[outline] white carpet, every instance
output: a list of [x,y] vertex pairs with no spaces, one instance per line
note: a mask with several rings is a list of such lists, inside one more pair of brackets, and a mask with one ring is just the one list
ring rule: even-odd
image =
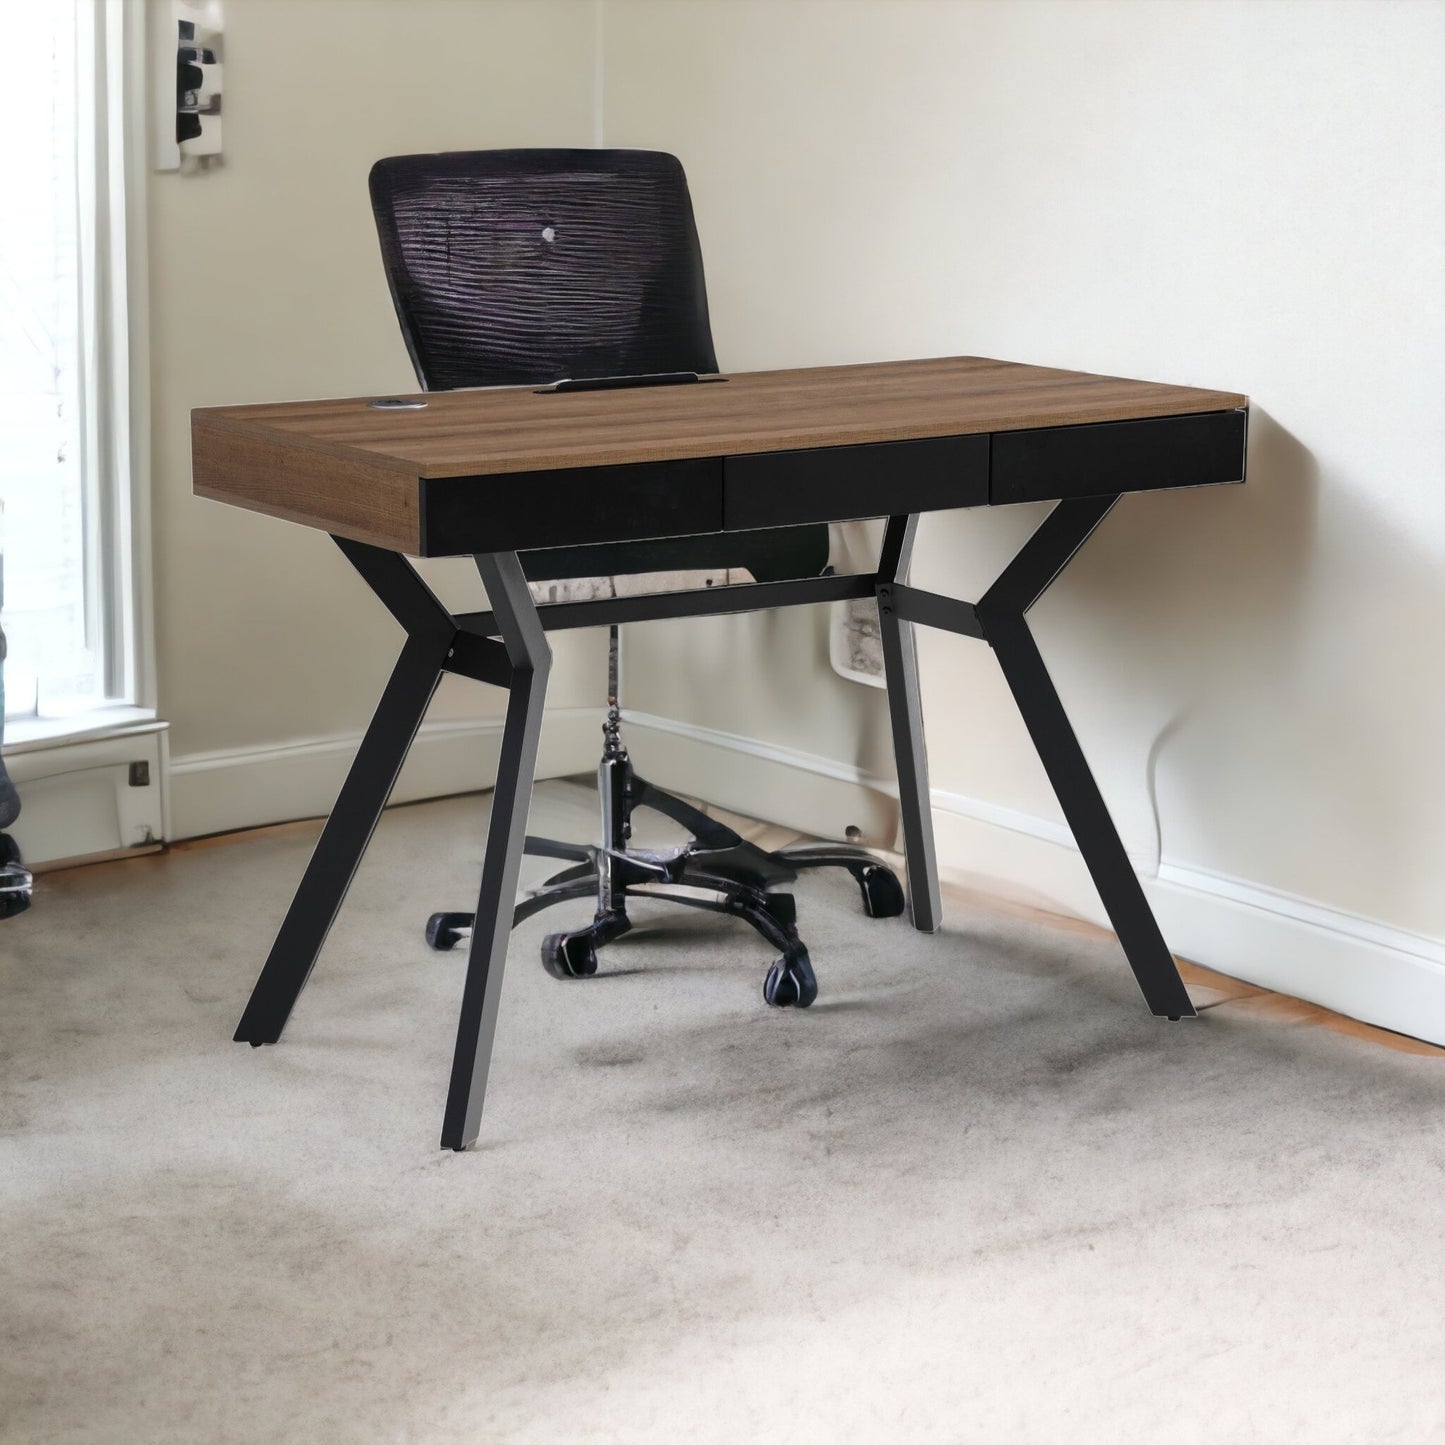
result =
[[[252,1051],[229,1036],[311,845],[308,837],[270,837],[42,880],[34,910],[0,927],[0,1438],[7,1442],[751,1442],[1418,1442],[1445,1438],[1445,1073],[1437,1061],[1217,1011],[1177,1026],[1148,1017],[1115,945],[957,904],[939,936],[864,918],[847,876],[814,875],[797,889],[822,995],[809,1012],[768,1011],[759,997],[768,951],[743,925],[651,906],[636,913],[653,924],[604,952],[605,977],[561,985],[541,972],[536,944],[568,907],[532,921],[514,937],[482,1141],[463,1156],[436,1148],[464,958],[428,954],[419,930],[434,906],[467,907],[479,864],[484,802],[463,798],[388,814],[282,1044]],[[591,799],[571,784],[541,789],[531,827],[581,838],[592,832]]]

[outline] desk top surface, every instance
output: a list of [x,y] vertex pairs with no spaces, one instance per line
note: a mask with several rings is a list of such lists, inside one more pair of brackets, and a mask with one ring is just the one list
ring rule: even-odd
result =
[[198,409],[192,413],[193,428],[219,443],[224,432],[334,457],[410,477],[444,478],[709,457],[1075,425],[1234,410],[1249,403],[1239,394],[1032,366],[973,356],[734,374],[722,382],[608,391],[550,393],[529,386],[427,393],[425,410],[383,411],[368,407],[368,398]]

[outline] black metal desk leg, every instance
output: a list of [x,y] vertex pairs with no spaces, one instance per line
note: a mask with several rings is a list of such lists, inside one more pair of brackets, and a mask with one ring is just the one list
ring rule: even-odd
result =
[[918,931],[936,932],[942,921],[941,899],[931,815],[928,774],[913,624],[901,621],[891,600],[891,584],[906,581],[918,517],[890,517],[881,550],[878,574],[877,603],[896,767],[912,923]]
[[256,1046],[276,1042],[309,975],[383,809],[442,672],[449,640],[444,633],[408,637],[233,1037]]
[[1024,614],[1105,516],[1117,497],[1059,503],[980,602],[975,610],[995,653],[1087,866],[1149,1008],[1156,1015],[1172,1018],[1194,1017],[1194,1009],[1041,656]]
[[441,1141],[442,1147],[462,1151],[475,1140],[479,1129],[497,1017],[535,767],[551,652],[516,553],[499,553],[475,558],[513,670],[473,931]]

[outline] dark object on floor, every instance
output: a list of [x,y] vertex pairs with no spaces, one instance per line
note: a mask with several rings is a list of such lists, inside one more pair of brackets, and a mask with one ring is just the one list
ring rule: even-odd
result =
[[[0,919],[16,915],[30,907],[32,876],[23,866],[18,846],[10,835],[0,831]],[[0,753],[0,830],[14,822],[20,813],[20,800]],[[0,747],[3,747],[4,711],[4,663],[7,651],[4,631],[0,628]],[[3,604],[3,559],[0,559],[0,604]]]
[[[0,831],[8,827],[18,818],[20,811],[20,802],[18,794],[4,764],[3,755],[0,755]],[[0,707],[4,706],[3,679],[0,679]],[[3,746],[3,716],[0,716],[0,746]],[[3,672],[3,646],[0,646],[0,672]]]
[[0,833],[0,919],[11,917],[28,909],[31,903],[32,887],[31,874],[23,865],[19,849],[10,834]]
[[[5,701],[4,676],[7,645],[3,627],[0,627],[0,831],[6,829],[18,818],[21,806],[19,796],[5,767],[3,756]],[[4,584],[3,554],[0,554],[0,608],[3,608]]]
[[[388,283],[419,382],[427,390],[511,384],[551,385],[562,391],[594,386],[694,381],[716,374],[700,248],[683,167],[669,154],[619,150],[519,150],[394,157],[377,163],[369,180]],[[626,900],[639,894],[742,918],[780,952],[762,989],[771,1005],[807,1007],[818,992],[791,894],[777,891],[805,868],[845,866],[858,880],[867,914],[881,919],[904,912],[902,885],[878,859],[861,848],[826,843],[767,853],[692,806],[637,777],[621,739],[617,665],[618,629],[610,631],[609,706],[598,778],[603,842],[593,847],[528,836],[524,851],[570,864],[514,909],[513,924],[553,904],[592,898],[597,906],[590,925],[546,936],[541,953],[546,971],[558,978],[588,977],[597,971],[597,949],[631,929]],[[713,568],[748,570],[759,583],[820,576],[827,568],[828,526],[815,523],[636,542],[588,544],[520,554],[528,582]],[[687,844],[662,851],[631,848],[631,815],[644,805],[691,831]],[[472,914],[439,913],[427,923],[431,946],[449,949],[471,930]],[[609,504],[628,507],[624,489]]]

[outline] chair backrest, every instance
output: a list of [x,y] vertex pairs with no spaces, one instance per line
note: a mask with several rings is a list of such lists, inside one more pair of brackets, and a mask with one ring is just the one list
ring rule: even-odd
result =
[[[718,370],[710,330],[701,253],[683,168],[675,156],[647,151],[523,149],[393,157],[377,162],[370,173],[370,191],[388,283],[419,382],[424,389],[544,383],[563,378]],[[527,576],[536,579],[745,567],[759,581],[818,574],[828,563],[828,528],[809,525],[618,544],[605,543],[521,554]]]
[[666,153],[628,150],[522,149],[391,157],[377,162],[370,174],[370,193],[390,289],[419,381],[425,389],[550,382],[561,378],[717,370],[710,330],[701,254],[686,180],[680,161]]

